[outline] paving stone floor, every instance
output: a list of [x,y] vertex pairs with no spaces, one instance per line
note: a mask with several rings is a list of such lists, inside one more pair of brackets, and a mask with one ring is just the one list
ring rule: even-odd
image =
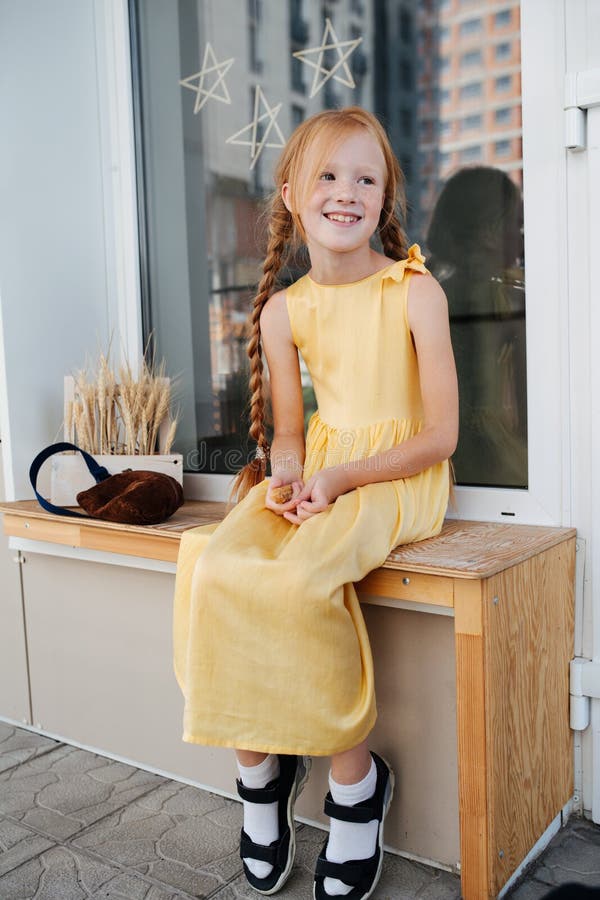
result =
[[[246,883],[238,853],[242,811],[240,803],[0,722],[0,900],[100,900],[174,900],[178,898],[256,899],[259,895]],[[525,879],[505,896],[520,900],[539,900],[554,887],[570,881],[600,887],[600,828],[585,820],[573,819],[555,838]],[[373,900],[459,900],[460,884],[457,876],[386,853],[382,876]],[[325,836],[323,831],[300,823],[297,828],[297,856],[292,876],[278,895],[289,900],[309,900],[312,896],[312,867]]]

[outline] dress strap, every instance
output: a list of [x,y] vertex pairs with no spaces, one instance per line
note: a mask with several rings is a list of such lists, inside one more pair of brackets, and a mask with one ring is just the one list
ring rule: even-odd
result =
[[426,258],[421,252],[419,244],[415,243],[408,248],[407,259],[399,260],[386,271],[384,278],[390,278],[399,282],[403,280],[407,269],[418,271],[424,274],[428,274],[428,269],[424,266]]

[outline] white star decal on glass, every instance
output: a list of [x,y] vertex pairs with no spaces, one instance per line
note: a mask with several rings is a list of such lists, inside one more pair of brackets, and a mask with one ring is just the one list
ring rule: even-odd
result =
[[[282,106],[281,102],[271,109],[260,86],[255,87],[254,115],[251,123],[226,139],[226,143],[246,146],[250,146],[251,165],[249,170],[253,169],[264,147],[279,148],[285,146],[285,139],[276,120],[278,114]],[[276,143],[266,141],[273,129],[280,141]],[[270,120],[259,137],[259,126],[266,119]],[[250,140],[240,140],[241,136],[249,132]],[[265,111],[259,116],[261,103]]]
[[[231,99],[224,78],[236,59],[230,58],[218,64],[211,43],[206,43],[202,67],[200,71],[178,82],[183,86],[197,93],[194,108],[194,114],[198,113],[210,98],[231,105]],[[217,77],[209,91],[204,88],[204,81],[206,76],[213,73],[218,73]],[[215,93],[220,86],[222,93]],[[194,83],[197,79],[198,83]]]
[[[354,79],[346,61],[351,54],[362,41],[362,37],[347,41],[339,41],[329,18],[325,18],[325,28],[320,46],[296,52],[291,55],[315,69],[310,98],[314,96],[330,78],[352,88],[356,87]],[[329,50],[337,50],[338,60],[330,70],[323,66],[324,53]],[[313,60],[306,58],[309,54],[318,54],[318,61],[314,62]],[[342,66],[346,77],[335,73]],[[325,76],[319,81],[319,75]]]

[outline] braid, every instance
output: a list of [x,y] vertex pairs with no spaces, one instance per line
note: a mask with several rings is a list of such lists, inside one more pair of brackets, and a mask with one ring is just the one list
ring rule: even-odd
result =
[[397,210],[393,207],[391,211],[384,209],[381,215],[386,217],[380,228],[380,237],[384,252],[388,256],[394,259],[402,259],[406,257],[408,243],[406,234],[400,222]]
[[251,315],[251,335],[246,348],[250,363],[249,391],[250,395],[250,422],[249,435],[257,444],[257,456],[244,466],[237,475],[230,490],[229,503],[243,500],[252,487],[264,480],[266,472],[266,461],[270,454],[270,447],[265,435],[265,406],[262,353],[260,333],[260,315],[265,304],[274,291],[278,273],[282,266],[292,232],[292,223],[291,218],[280,196],[276,194],[271,203],[271,212],[269,224],[269,238],[265,260],[263,266],[263,272],[253,304]]

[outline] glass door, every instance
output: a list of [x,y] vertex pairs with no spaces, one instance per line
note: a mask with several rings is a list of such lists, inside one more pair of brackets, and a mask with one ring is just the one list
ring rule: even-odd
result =
[[[569,509],[569,450],[566,240],[566,168],[563,128],[564,13],[562,0],[493,0],[287,0],[201,0],[182,0],[177,5],[129,0],[144,342],[153,331],[158,356],[177,361],[182,415],[177,449],[184,454],[188,494],[224,499],[232,475],[254,450],[247,442],[245,349],[250,302],[262,259],[259,213],[281,143],[304,117],[329,106],[357,104],[376,112],[387,128],[406,177],[408,239],[419,243],[448,297],[461,392],[461,437],[455,458],[457,506],[448,514],[464,518],[560,525]],[[304,368],[305,417],[314,410],[314,394]]]
[[[494,238],[493,217],[479,233],[482,246],[504,247],[507,266],[501,290],[497,277],[490,277],[489,293],[496,301],[469,311],[471,321],[453,323],[459,373],[463,356],[471,374],[461,387],[461,425],[474,457],[480,452],[484,457],[474,469],[484,473],[490,465],[496,478],[471,483],[458,472],[457,506],[450,514],[460,518],[553,525],[562,524],[568,511],[569,474],[568,345],[564,338],[567,320],[566,217],[566,168],[562,98],[564,87],[564,13],[562,1],[527,0],[520,5],[520,92],[522,155],[522,207],[509,203],[504,222],[497,220],[502,239]],[[459,335],[461,328],[469,335],[470,344]],[[487,78],[503,79],[492,70]],[[485,439],[472,440],[469,436],[478,433]],[[465,203],[465,216],[473,204]],[[460,444],[457,453],[462,465]]]

